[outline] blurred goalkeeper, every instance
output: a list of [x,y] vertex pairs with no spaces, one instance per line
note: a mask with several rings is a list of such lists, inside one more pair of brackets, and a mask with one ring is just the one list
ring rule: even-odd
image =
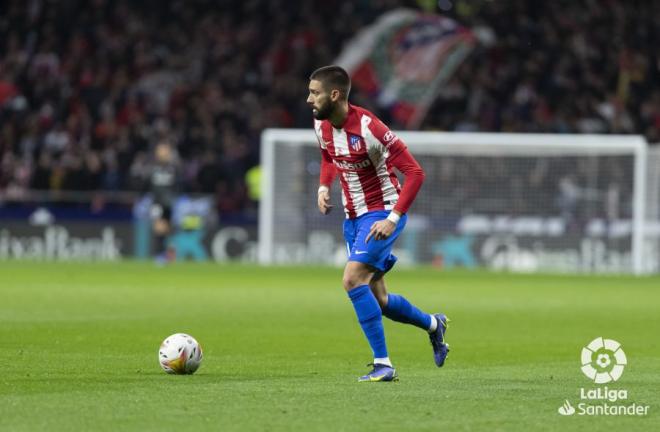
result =
[[[393,381],[399,378],[389,358],[382,321],[383,315],[392,320],[416,326],[428,332],[433,349],[435,363],[439,367],[443,366],[449,350],[444,338],[448,321],[447,317],[441,313],[433,315],[423,312],[402,296],[387,292],[384,276],[394,265],[397,259],[391,252],[395,241],[405,226],[407,218],[406,214],[423,182],[425,173],[402,141],[369,111],[349,103],[350,78],[345,70],[337,66],[324,66],[310,75],[308,103],[312,108],[315,119],[314,126],[322,154],[318,206],[321,213],[326,214],[334,207],[330,204],[330,189],[335,178],[339,176],[345,213],[344,230],[348,257],[343,276],[343,284],[353,305],[359,322],[373,352],[374,359],[372,371],[358,379],[362,382]],[[405,177],[405,185],[401,187],[392,168],[397,168]]]
[[172,246],[167,245],[167,238],[172,232],[172,209],[178,190],[179,165],[175,152],[169,141],[165,140],[156,145],[154,152],[155,159],[150,168],[149,179],[149,184],[153,200],[151,215],[153,222],[153,230],[156,240],[157,262],[162,263],[173,261],[175,257],[175,252]]

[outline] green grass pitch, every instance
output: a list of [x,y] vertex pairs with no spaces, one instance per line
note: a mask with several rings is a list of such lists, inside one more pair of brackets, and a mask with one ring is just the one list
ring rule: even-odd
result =
[[[200,431],[363,431],[660,430],[660,277],[607,276],[593,277],[495,274],[483,272],[441,272],[433,269],[397,270],[387,277],[390,291],[401,293],[427,312],[445,311],[452,319],[447,337],[452,349],[445,368],[436,369],[426,334],[415,328],[385,321],[389,350],[401,377],[398,383],[356,383],[357,376],[365,372],[371,355],[341,284],[340,268],[264,268],[237,265],[179,264],[159,269],[149,263],[83,264],[1,262],[0,271],[0,431],[100,431]],[[580,348],[599,335],[620,341],[629,359],[622,378],[608,387],[628,390],[628,403],[651,405],[647,417],[560,416],[556,410],[567,399],[576,406],[580,387],[595,388],[580,371]],[[160,341],[174,332],[189,332],[204,345],[205,359],[199,371],[193,376],[170,376],[161,371],[156,358]]]

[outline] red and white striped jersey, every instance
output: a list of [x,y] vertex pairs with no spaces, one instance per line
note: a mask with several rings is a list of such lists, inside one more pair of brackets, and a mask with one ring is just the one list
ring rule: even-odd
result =
[[[328,120],[316,120],[314,125],[322,155],[321,183],[329,186],[337,174],[342,188],[342,200],[347,218],[355,218],[369,211],[398,209],[402,214],[407,211],[423,180],[424,173],[408,152],[406,147],[393,132],[373,114],[365,109],[350,104],[345,124],[340,129],[334,128]],[[401,205],[396,205],[400,198],[401,188],[393,169],[393,165],[404,172],[407,179],[409,173],[421,178],[412,192],[412,196]],[[393,163],[398,158],[400,163]]]

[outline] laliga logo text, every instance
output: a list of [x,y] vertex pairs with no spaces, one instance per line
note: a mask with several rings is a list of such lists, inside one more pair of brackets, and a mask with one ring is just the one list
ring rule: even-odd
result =
[[[588,389],[580,387],[580,402],[575,409],[568,400],[558,409],[558,413],[564,416],[576,415],[639,416],[648,414],[649,405],[639,405],[635,403],[625,404],[629,392],[625,389],[611,389],[606,386]],[[601,384],[615,382],[621,378],[624,368],[627,364],[627,358],[620,344],[615,340],[599,337],[590,342],[581,352],[581,369],[585,376],[595,384]],[[610,405],[617,402],[624,404]]]

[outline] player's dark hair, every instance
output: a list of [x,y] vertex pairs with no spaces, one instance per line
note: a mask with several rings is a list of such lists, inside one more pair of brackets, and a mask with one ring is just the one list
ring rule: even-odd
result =
[[351,81],[347,72],[339,66],[333,65],[329,65],[317,69],[311,74],[309,79],[320,81],[326,90],[330,91],[335,89],[339,91],[344,99],[347,99],[351,88]]

